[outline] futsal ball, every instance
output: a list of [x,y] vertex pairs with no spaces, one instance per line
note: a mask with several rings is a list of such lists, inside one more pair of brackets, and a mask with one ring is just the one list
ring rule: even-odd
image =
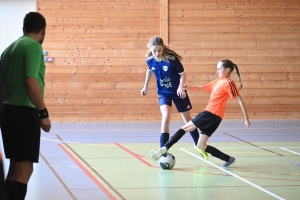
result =
[[159,158],[158,162],[161,168],[164,169],[172,169],[175,165],[175,159],[174,155],[171,154],[171,153],[167,153],[163,155]]

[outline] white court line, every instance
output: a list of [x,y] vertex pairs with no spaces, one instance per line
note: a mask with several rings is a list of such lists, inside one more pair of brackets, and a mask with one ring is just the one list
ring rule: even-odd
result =
[[276,199],[285,200],[285,199],[265,189],[245,179],[231,172],[216,165],[210,162],[203,159],[199,156],[192,153],[182,148],[179,149],[201,160],[205,162],[210,165],[214,166],[214,167],[219,169],[226,173],[231,175],[250,185],[270,195],[276,198]]
[[[99,131],[104,132],[124,131],[124,129],[130,131],[145,131],[149,130],[150,131],[155,130],[155,131],[160,129],[155,128],[143,129],[133,129],[129,127],[125,127],[122,129],[108,129],[106,130],[99,127],[99,129],[87,129],[77,130],[79,129],[73,130],[64,130],[66,129],[51,130],[51,132],[97,132]],[[287,129],[287,127],[281,127],[283,128],[277,127],[275,128],[247,128],[247,130],[270,130],[277,129],[275,130],[282,129]],[[220,128],[218,129],[221,133],[221,130],[243,130],[246,128],[227,128],[223,127],[225,128]],[[300,129],[300,127],[288,127],[288,129]],[[178,131],[177,130],[179,129],[175,128],[170,128],[170,130]]]
[[41,137],[42,140],[46,140],[51,141],[63,143],[70,143],[83,144],[83,143],[74,142],[64,141],[52,139],[45,138]]
[[[225,150],[232,149],[257,149],[257,147],[232,147],[228,148],[219,148],[222,149],[227,149]],[[295,149],[299,148],[300,148],[300,147],[276,147],[272,146],[274,147],[260,147],[263,148],[268,149],[266,148],[271,149],[286,148],[297,148]],[[195,149],[193,148],[184,148],[187,149]]]
[[300,153],[295,152],[288,149],[282,147],[281,149],[286,150],[284,151],[288,151],[295,154],[300,155]]

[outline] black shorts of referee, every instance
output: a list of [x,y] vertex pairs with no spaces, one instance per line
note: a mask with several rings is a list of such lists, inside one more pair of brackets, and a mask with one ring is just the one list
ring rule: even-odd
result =
[[39,115],[37,109],[24,106],[19,106],[4,104],[2,104],[0,111],[0,115],[1,129],[3,142],[4,152],[7,159],[12,159],[17,162],[25,161],[29,161],[37,163],[39,159],[40,141],[41,131],[40,127],[41,127]]

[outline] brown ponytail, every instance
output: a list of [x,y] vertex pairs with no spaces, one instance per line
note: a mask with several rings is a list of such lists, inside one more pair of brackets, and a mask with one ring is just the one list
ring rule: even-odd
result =
[[224,60],[219,61],[222,62],[222,66],[226,69],[226,68],[230,68],[230,74],[235,68],[237,76],[239,83],[239,88],[237,89],[241,90],[243,86],[242,81],[241,83],[241,78],[239,70],[236,64],[235,64],[231,61],[226,59]]

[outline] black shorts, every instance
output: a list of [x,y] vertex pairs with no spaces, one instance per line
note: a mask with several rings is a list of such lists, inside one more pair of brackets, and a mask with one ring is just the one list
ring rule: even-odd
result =
[[192,119],[192,121],[196,127],[200,129],[201,130],[201,134],[204,134],[210,137],[215,131],[218,127],[222,120],[220,117],[208,111],[204,111],[200,113],[196,116],[196,117]]
[[17,162],[24,161],[31,161],[37,163],[39,158],[40,140],[41,133],[40,126],[40,120],[37,109],[24,106],[18,106],[12,105],[4,104],[1,106],[0,115],[1,128],[3,143],[4,151],[6,158],[11,159]]

